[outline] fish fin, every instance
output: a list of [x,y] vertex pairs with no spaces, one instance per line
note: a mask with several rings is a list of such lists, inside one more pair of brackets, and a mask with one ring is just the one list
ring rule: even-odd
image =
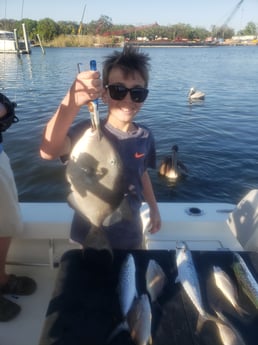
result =
[[120,213],[121,211],[122,218],[131,221],[133,218],[133,213],[127,198],[125,197],[124,197],[121,202],[118,208],[119,208]]
[[210,321],[216,323],[220,323],[220,324],[228,326],[228,323],[224,320],[212,315],[208,313],[204,313],[206,314],[204,315],[199,314],[197,322],[197,326],[196,329],[199,334],[205,322]]
[[83,245],[83,257],[85,262],[91,269],[98,268],[102,270],[108,270],[112,267],[113,259],[113,252],[107,238],[104,230],[94,226],[93,225],[90,229],[88,234]]
[[208,313],[206,315],[206,321],[210,321],[215,323],[219,323],[223,325],[229,326],[227,321],[226,319],[222,319],[212,315]]
[[108,250],[111,254],[113,256],[111,247],[105,232],[102,228],[97,227],[93,225],[92,225],[87,235],[83,245],[84,248],[90,248],[100,250]]
[[162,268],[158,263],[157,261],[153,260],[149,260],[149,261],[145,276],[147,284],[147,289],[150,299],[152,303],[156,301],[158,297],[162,294],[164,287],[167,282],[167,278]]
[[133,219],[133,214],[129,204],[126,198],[124,197],[119,205],[114,211],[114,212],[109,215],[104,219],[103,224],[105,226],[110,226],[124,219],[130,221]]
[[246,316],[250,316],[250,312],[249,312],[240,306],[238,304],[237,306],[236,304],[235,309],[240,316],[242,317]]
[[127,321],[125,321],[127,320],[123,321],[115,327],[115,328],[108,337],[106,344],[109,344],[117,335],[123,331],[128,331],[129,333],[129,327]]
[[197,333],[200,333],[204,324],[207,320],[207,319],[200,314],[198,316],[197,325],[196,327]]

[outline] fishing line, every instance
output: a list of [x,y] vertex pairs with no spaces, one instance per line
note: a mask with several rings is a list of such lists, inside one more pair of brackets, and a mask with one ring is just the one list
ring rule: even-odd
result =
[[24,0],[22,0],[22,4],[21,13],[21,19],[23,19],[23,12],[24,4]]

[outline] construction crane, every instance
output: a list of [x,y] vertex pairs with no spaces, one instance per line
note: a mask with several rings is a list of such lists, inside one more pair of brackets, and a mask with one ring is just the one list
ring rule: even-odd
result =
[[83,21],[85,13],[86,8],[86,4],[85,4],[82,15],[78,30],[78,33],[77,33],[79,36],[82,32],[83,26]]
[[236,13],[242,4],[244,0],[240,0],[234,8],[233,10],[224,22],[222,26],[221,27],[221,31],[223,40],[224,40],[225,32],[226,29],[228,24],[233,17]]
[[230,15],[228,16],[223,25],[223,27],[227,26],[227,25],[238,10],[242,4],[244,0],[241,0],[241,2],[240,0],[234,8]]

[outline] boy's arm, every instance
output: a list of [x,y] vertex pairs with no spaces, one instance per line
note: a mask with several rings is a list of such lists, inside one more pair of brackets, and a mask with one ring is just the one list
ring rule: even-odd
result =
[[143,195],[145,200],[148,204],[150,209],[150,216],[151,228],[149,231],[150,233],[154,233],[160,230],[161,226],[161,219],[156,199],[153,190],[152,184],[149,175],[147,171],[145,171],[142,177],[143,193]]
[[95,71],[86,71],[79,74],[59,106],[57,110],[47,124],[44,131],[40,151],[41,157],[45,159],[55,159],[62,155],[67,154],[70,150],[70,141],[67,135],[67,133],[75,117],[78,113],[81,107],[91,101],[97,98],[101,95],[102,87],[101,81],[99,78],[99,72]]

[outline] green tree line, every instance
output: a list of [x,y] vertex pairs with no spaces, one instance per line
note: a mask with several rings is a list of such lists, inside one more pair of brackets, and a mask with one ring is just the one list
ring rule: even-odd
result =
[[17,28],[18,37],[22,37],[22,23],[25,23],[26,28],[28,35],[31,40],[36,40],[37,33],[43,42],[48,42],[62,35],[89,35],[112,36],[122,36],[129,40],[133,40],[137,37],[146,37],[150,40],[156,39],[157,37],[172,40],[180,38],[189,39],[189,40],[198,39],[203,40],[208,37],[224,38],[225,39],[230,38],[235,35],[257,35],[258,29],[256,24],[252,22],[248,23],[245,28],[237,32],[233,29],[227,26],[222,27],[212,26],[210,31],[201,27],[192,27],[191,25],[182,23],[166,26],[155,24],[138,27],[131,25],[117,25],[112,23],[112,19],[108,16],[102,15],[98,20],[92,21],[87,24],[79,23],[72,21],[60,21],[56,22],[49,18],[45,18],[38,21],[26,18],[19,21],[11,19],[0,19],[0,30],[5,30],[12,31]]

